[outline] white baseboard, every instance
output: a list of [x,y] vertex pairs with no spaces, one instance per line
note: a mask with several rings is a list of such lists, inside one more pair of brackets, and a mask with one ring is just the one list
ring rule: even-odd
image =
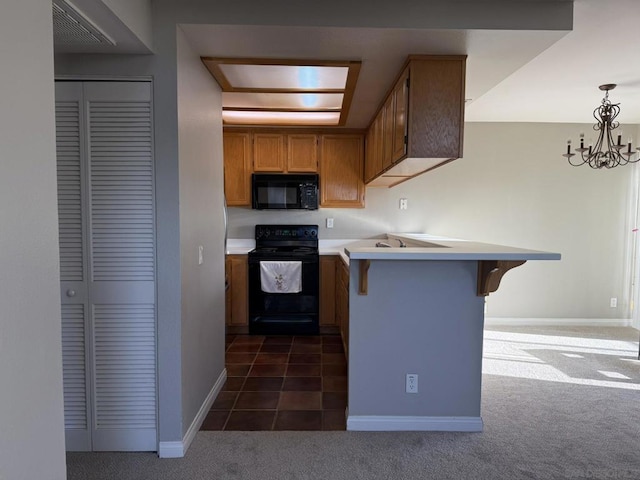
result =
[[509,318],[485,317],[485,326],[576,326],[580,326],[625,327],[632,326],[632,319],[622,319],[624,318],[614,319],[580,318]]
[[227,372],[225,367],[209,393],[203,403],[187,431],[184,436],[182,441],[164,442],[159,442],[158,456],[161,458],[180,458],[184,456],[200,428],[213,403],[221,390],[227,378]]
[[183,457],[185,452],[182,441],[173,441],[169,442],[159,442],[158,457],[163,458],[179,458]]
[[347,430],[352,431],[436,431],[459,432],[481,432],[483,429],[483,422],[481,417],[438,417],[416,416],[352,416],[347,416]]

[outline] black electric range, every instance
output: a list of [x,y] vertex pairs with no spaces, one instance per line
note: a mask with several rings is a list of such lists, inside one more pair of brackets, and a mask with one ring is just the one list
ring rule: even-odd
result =
[[[254,334],[311,335],[319,334],[319,272],[318,225],[256,225],[255,230],[256,248],[248,253],[249,275],[249,333]],[[299,291],[288,293],[272,292],[264,283],[263,270],[268,266],[261,263],[282,262],[287,268],[292,262],[298,263],[300,287]]]

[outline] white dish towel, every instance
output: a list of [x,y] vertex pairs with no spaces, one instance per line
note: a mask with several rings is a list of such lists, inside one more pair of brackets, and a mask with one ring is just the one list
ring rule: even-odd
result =
[[261,288],[263,292],[270,293],[299,293],[302,288],[302,261],[260,261],[261,279]]

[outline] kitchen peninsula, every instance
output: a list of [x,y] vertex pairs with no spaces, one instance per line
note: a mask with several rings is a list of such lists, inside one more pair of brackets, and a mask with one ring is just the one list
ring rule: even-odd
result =
[[[345,245],[345,252],[349,259],[349,381],[347,430],[380,430],[481,431],[483,426],[481,415],[481,389],[484,310],[484,296],[497,289],[501,278],[508,270],[531,260],[560,260],[559,254],[424,235],[389,235],[386,240],[368,240]],[[414,375],[417,393],[406,393],[409,388],[408,374]],[[377,242],[392,246],[376,247]]]
[[[326,258],[331,275],[324,277],[321,265],[321,284],[328,286],[325,300],[335,294],[335,303],[323,310],[322,293],[320,301],[321,316],[330,316],[330,323],[340,328],[348,358],[348,430],[367,430],[482,431],[481,389],[484,318],[484,297],[498,288],[502,276],[509,270],[532,260],[560,260],[560,254],[419,234],[388,234],[384,237],[359,240],[319,240],[319,256],[338,255],[335,271],[332,259]],[[227,253],[246,265],[246,254],[255,244],[250,240],[231,240]],[[417,393],[407,393],[407,374],[417,375]],[[246,277],[241,275],[240,280],[246,283]]]

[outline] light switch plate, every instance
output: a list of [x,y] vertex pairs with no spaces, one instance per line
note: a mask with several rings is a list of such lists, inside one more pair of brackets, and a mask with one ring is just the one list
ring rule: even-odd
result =
[[204,249],[202,245],[198,246],[198,265],[202,265],[203,263],[203,251]]

